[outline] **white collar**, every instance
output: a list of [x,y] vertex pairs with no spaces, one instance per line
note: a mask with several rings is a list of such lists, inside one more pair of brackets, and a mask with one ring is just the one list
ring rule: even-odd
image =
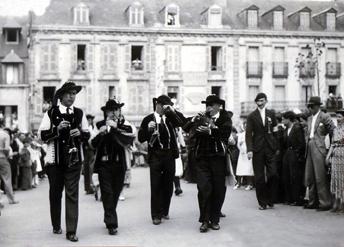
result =
[[210,118],[214,119],[214,117],[216,121],[219,117],[220,115],[220,112],[219,112]]
[[[58,105],[58,106],[61,113],[63,114],[67,113],[67,107],[61,104]],[[74,113],[74,106],[73,105],[68,108],[72,109],[70,111],[70,113]]]
[[265,108],[260,109],[262,108],[257,107],[257,109],[261,112],[265,112],[266,108],[266,106],[263,107]]
[[[156,121],[159,125],[160,122],[160,114],[158,114],[155,110],[154,114]],[[166,116],[164,115],[161,116],[164,121],[166,120]]]

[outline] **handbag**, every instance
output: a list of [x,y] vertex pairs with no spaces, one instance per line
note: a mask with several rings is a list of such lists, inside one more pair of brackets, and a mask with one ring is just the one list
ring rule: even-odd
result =
[[175,160],[175,176],[178,177],[182,177],[183,175],[183,165],[181,157],[180,156],[176,159]]

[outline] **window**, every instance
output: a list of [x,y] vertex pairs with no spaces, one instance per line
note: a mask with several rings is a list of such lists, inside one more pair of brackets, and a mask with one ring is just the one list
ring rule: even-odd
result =
[[180,71],[180,49],[179,45],[168,45],[167,48],[167,70],[170,72],[176,72]]
[[326,23],[327,29],[332,31],[335,30],[336,26],[336,17],[335,13],[327,13],[326,16]]
[[273,75],[275,78],[280,77],[287,77],[288,73],[288,65],[285,61],[285,48],[283,47],[275,47],[273,57]]
[[6,84],[19,84],[19,64],[6,64]]
[[12,105],[0,105],[0,118],[4,118],[4,124],[6,128],[9,128],[14,129],[18,127],[18,106]]
[[332,85],[328,87],[328,93],[330,94],[337,95],[337,86],[336,85]]
[[337,49],[335,48],[329,48],[327,49],[326,58],[326,62],[336,63],[337,61]]
[[274,29],[281,30],[279,29],[283,29],[283,11],[274,11],[273,14],[273,23]]
[[103,44],[101,48],[101,50],[102,56],[101,54],[102,60],[102,68],[103,72],[107,72],[116,73],[117,67],[117,45],[115,44]]
[[274,101],[285,101],[286,97],[285,92],[285,86],[281,85],[277,85],[279,86],[275,86],[274,99]]
[[311,86],[306,85],[302,86],[301,96],[302,100],[308,102],[309,99],[312,95],[312,86]]
[[55,95],[56,87],[54,86],[45,86],[47,87],[43,87],[43,106],[42,108],[43,112],[44,112],[49,109],[53,101],[54,93]]
[[255,62],[259,61],[259,47],[254,46],[250,46],[248,50],[248,54],[247,61]]
[[133,70],[143,70],[143,46],[131,46],[131,65]]
[[109,89],[109,99],[114,99],[116,96],[116,90],[115,86],[109,86],[108,91]]
[[142,5],[139,3],[137,2],[132,5],[134,6],[130,6],[129,9],[129,25],[143,25],[144,23],[144,9]]
[[247,24],[249,28],[256,28],[258,25],[258,15],[257,10],[248,10],[247,15]]
[[17,29],[6,29],[6,42],[9,43],[18,43],[19,41],[19,30]]
[[78,94],[75,100],[75,101],[74,105],[80,108],[84,111],[86,110],[87,104],[87,91],[86,86],[82,86],[82,88],[81,90]]
[[179,97],[178,99],[179,90],[178,86],[168,86],[167,90],[167,94],[171,99],[172,103],[173,102],[176,106],[178,101]]
[[212,86],[211,89],[211,94],[213,94],[219,97],[221,96],[221,86]]
[[89,24],[89,9],[85,4],[81,3],[76,7],[74,9],[74,24]]
[[222,47],[216,46],[212,46],[211,49],[211,66],[210,70],[213,71],[221,71],[222,69]]
[[300,28],[303,29],[309,29],[310,25],[310,13],[308,12],[300,12]]
[[77,45],[77,70],[80,71],[85,71],[86,69],[86,45],[79,45],[81,44]]
[[214,27],[223,25],[222,24],[222,9],[220,7],[216,6],[209,8],[209,20],[208,25]]
[[56,73],[58,68],[58,45],[53,43],[42,43],[41,48],[41,63],[40,61],[41,69],[41,73]]
[[173,4],[172,4],[166,7],[166,13],[165,18],[166,16],[166,22],[165,22],[167,26],[179,26],[179,7],[177,5]]
[[250,85],[248,89],[248,100],[250,100],[250,101],[256,97],[256,96],[259,92],[259,86],[251,85]]

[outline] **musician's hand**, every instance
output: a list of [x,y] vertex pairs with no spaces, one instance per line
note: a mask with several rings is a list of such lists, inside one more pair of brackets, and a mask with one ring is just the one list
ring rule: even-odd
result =
[[206,126],[199,126],[196,130],[196,132],[208,134],[210,134],[210,128]]
[[251,151],[247,153],[247,156],[250,161],[253,157],[253,152]]
[[104,125],[100,127],[99,132],[99,133],[104,134],[107,132],[107,127],[108,126]]
[[175,109],[170,105],[163,105],[163,107],[162,107],[164,112],[173,111],[174,113]]
[[150,121],[148,124],[148,127],[149,131],[153,131],[156,127],[156,123],[154,121]]
[[66,121],[61,121],[59,125],[57,127],[58,131],[59,131],[66,128],[70,127],[70,122]]
[[113,120],[107,120],[106,123],[107,125],[115,129],[117,128],[117,122]]
[[81,133],[79,129],[75,128],[75,129],[70,130],[70,136],[72,137],[76,137],[81,135]]

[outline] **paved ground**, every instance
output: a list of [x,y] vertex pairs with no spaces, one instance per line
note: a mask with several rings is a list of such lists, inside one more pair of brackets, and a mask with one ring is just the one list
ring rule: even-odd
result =
[[180,197],[174,197],[172,201],[170,219],[159,226],[151,225],[149,203],[150,199],[149,186],[149,174],[147,168],[134,168],[131,187],[125,191],[127,199],[119,204],[118,211],[120,228],[117,236],[108,235],[103,223],[103,213],[102,204],[95,201],[93,197],[84,195],[81,189],[80,200],[80,213],[78,233],[79,242],[75,244],[65,240],[64,235],[52,235],[48,207],[48,181],[43,182],[39,188],[24,192],[20,191],[15,194],[21,204],[9,205],[3,196],[5,207],[0,218],[0,247],[14,247],[83,246],[131,246],[162,247],[169,246],[190,247],[196,246],[269,247],[273,246],[284,247],[292,246],[297,247],[326,247],[344,247],[344,215],[332,214],[328,212],[317,212],[300,208],[277,205],[275,209],[263,211],[257,210],[254,191],[234,191],[229,187],[223,211],[228,216],[221,221],[221,231],[213,231],[203,234],[199,233],[197,196],[196,185],[182,183],[184,194]]

